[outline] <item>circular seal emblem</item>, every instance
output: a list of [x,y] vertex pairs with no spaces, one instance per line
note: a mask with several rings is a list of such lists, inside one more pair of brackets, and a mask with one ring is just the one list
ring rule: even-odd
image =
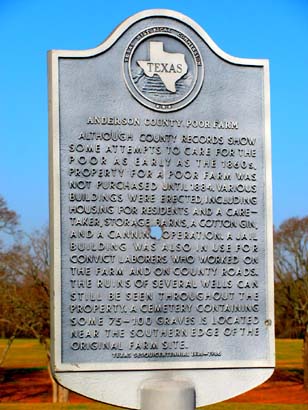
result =
[[185,34],[175,29],[168,27],[161,26],[148,28],[139,33],[132,39],[125,52],[124,57],[124,76],[126,84],[130,92],[139,102],[148,107],[157,111],[166,112],[174,111],[184,107],[190,103],[198,94],[203,83],[204,71],[203,63],[201,55],[195,43]]

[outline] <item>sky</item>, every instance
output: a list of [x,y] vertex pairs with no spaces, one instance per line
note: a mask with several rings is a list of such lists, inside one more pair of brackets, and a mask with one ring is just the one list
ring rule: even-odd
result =
[[102,0],[56,0],[50,1],[28,0],[0,0],[0,40],[1,52],[0,75],[0,137],[1,141],[0,160],[0,194],[6,199],[8,206],[19,214],[22,229],[28,232],[48,224],[48,134],[47,51],[51,49],[86,49],[95,47],[105,39],[115,27],[128,17],[142,10],[160,8],[175,10],[187,15],[200,25],[223,51],[234,56],[244,58],[265,58],[270,59],[272,145],[274,223],[277,226],[286,219],[292,217],[302,217],[308,215],[308,57],[308,0],[302,0],[179,0],[175,1],[125,0],[110,1]]

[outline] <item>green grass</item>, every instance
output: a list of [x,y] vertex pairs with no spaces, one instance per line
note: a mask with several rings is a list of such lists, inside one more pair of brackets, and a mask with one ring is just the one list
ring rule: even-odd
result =
[[[43,368],[47,367],[47,361],[45,349],[37,340],[21,339],[16,339],[13,343],[4,364],[4,368],[22,368],[26,369]],[[277,367],[284,371],[294,371],[298,370],[302,371],[303,366],[302,359],[302,352],[303,344],[301,340],[287,339],[276,339],[276,349]],[[0,403],[0,410],[120,410],[119,407],[104,404],[96,403],[64,404],[38,403],[29,403],[29,404],[18,402],[20,403]],[[245,403],[217,403],[219,404],[204,407],[201,409],[208,410],[308,410],[307,404],[300,405],[292,404],[267,404]],[[0,356],[5,346],[6,340],[0,339]]]
[[307,410],[307,405],[303,404],[304,405],[289,404],[291,405],[283,404],[267,404],[245,403],[235,403],[229,404],[219,403],[219,404],[203,407],[202,408],[202,409],[207,410]]
[[[120,409],[116,407],[99,404],[55,404],[35,403],[31,404],[19,403],[0,403],[0,410],[69,410],[90,410],[115,409]],[[219,404],[202,407],[202,409],[207,410],[307,410],[307,405],[295,404],[259,404],[239,403],[235,403],[229,404],[219,403]]]
[[106,409],[112,410],[116,409],[123,410],[123,408],[119,408],[107,405],[97,403],[77,404],[63,404],[41,403],[6,403],[0,404],[0,410],[33,410],[31,409],[38,410],[103,410],[101,409],[108,410]]
[[219,404],[202,407],[202,409],[207,410],[307,410],[307,405],[299,405],[293,404],[289,405],[285,404],[266,404],[246,403],[217,403]]
[[303,341],[296,339],[276,339],[276,354],[277,368],[284,369],[303,369]]
[[[47,368],[47,357],[45,347],[41,344],[35,339],[18,339],[14,340],[3,364],[3,367],[10,368]],[[6,340],[0,338],[0,357],[6,345]]]

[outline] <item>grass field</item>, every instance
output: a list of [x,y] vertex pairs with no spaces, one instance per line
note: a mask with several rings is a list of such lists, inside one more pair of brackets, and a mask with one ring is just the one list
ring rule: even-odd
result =
[[[38,339],[16,339],[11,346],[5,361],[3,364],[3,367],[10,368],[47,368],[47,357],[45,349],[43,345],[39,343]],[[0,357],[2,352],[6,345],[6,341],[0,338]]]
[[[61,409],[70,410],[89,410],[116,409],[123,410],[123,408],[118,408],[113,406],[109,406],[101,404],[72,404],[62,405],[38,403],[31,404],[15,403],[10,404],[0,404],[0,410],[63,410]],[[293,404],[289,405],[285,404],[264,404],[234,403],[230,404],[226,403],[219,403],[219,404],[203,407],[204,410],[307,410],[307,404],[300,405]]]
[[[26,369],[30,372],[36,369],[46,369],[47,365],[47,361],[45,349],[37,340],[21,339],[16,339],[13,343],[4,363],[3,367],[9,369]],[[277,339],[276,345],[277,368],[286,371],[301,370],[303,366],[302,361],[302,353],[303,344],[301,340],[287,339]],[[114,406],[96,403],[61,404],[41,403],[21,403],[23,402],[9,403],[0,403],[0,410],[97,410],[120,410],[120,408]],[[204,407],[204,410],[308,410],[308,404],[268,404],[246,403],[217,403],[219,404]],[[0,339],[0,357],[7,341]]]
[[[11,368],[46,368],[47,362],[46,352],[44,346],[34,339],[16,339],[13,343],[4,363],[2,367]],[[276,352],[277,368],[286,369],[301,369],[303,366],[302,360],[303,348],[303,344],[302,340],[294,339],[276,339]],[[6,344],[6,340],[0,339],[0,356]]]
[[276,339],[276,361],[277,361],[276,365],[278,368],[291,369],[289,368],[295,369],[299,369],[303,368],[303,341],[296,339]]

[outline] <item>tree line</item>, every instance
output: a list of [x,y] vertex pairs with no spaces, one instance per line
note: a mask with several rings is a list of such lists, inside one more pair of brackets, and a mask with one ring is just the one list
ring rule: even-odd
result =
[[[0,336],[7,339],[6,349],[0,353],[0,367],[11,344],[16,337],[34,337],[44,344],[49,353],[49,330],[50,326],[49,305],[49,274],[50,270],[49,255],[48,228],[43,228],[28,235],[19,231],[18,216],[13,210],[9,209],[4,198],[0,196]],[[274,232],[275,307],[276,338],[301,338],[304,342],[304,385],[308,390],[308,217],[302,218],[291,218],[282,223]]]

